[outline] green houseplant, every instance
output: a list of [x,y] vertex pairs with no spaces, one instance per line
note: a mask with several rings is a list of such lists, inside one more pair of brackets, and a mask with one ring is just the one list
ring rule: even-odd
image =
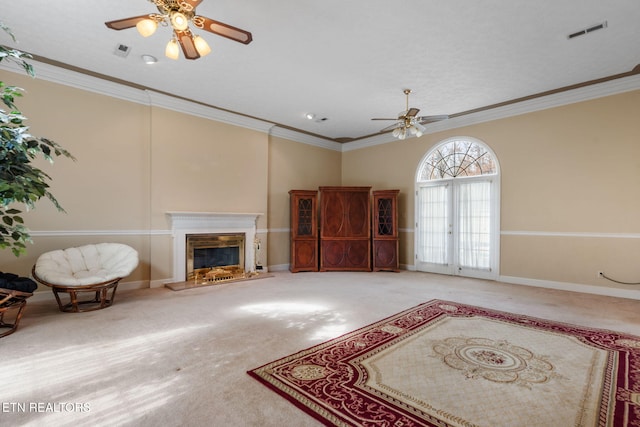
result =
[[[53,141],[46,138],[36,137],[29,133],[29,127],[23,123],[28,119],[23,116],[14,103],[16,98],[22,96],[23,89],[0,82],[0,96],[7,110],[0,109],[0,249],[10,248],[16,257],[26,252],[26,243],[31,242],[31,237],[21,215],[22,211],[14,207],[22,203],[28,210],[33,208],[36,201],[45,196],[61,211],[65,212],[56,199],[48,190],[51,177],[31,163],[39,156],[53,163],[53,158],[61,155],[76,160],[71,154]],[[0,62],[5,60],[14,62],[20,65],[29,76],[35,77],[34,69],[26,60],[30,55],[15,49],[0,45]],[[9,28],[0,22],[0,26],[15,42],[15,38]]]

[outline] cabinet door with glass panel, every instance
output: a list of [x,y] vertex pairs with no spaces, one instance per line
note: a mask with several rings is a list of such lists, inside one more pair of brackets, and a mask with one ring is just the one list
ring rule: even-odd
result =
[[290,271],[294,272],[309,271],[318,271],[318,236],[317,213],[317,191],[313,190],[290,190],[290,218],[291,226]]
[[373,198],[372,204],[373,218],[373,271],[399,271],[398,213],[397,209],[399,190],[377,190],[372,192]]

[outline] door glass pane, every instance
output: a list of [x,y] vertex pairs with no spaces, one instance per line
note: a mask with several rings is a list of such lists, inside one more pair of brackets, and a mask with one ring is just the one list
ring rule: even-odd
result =
[[419,191],[418,246],[418,260],[421,262],[446,265],[448,254],[448,233],[449,229],[448,214],[449,205],[447,184],[435,186],[421,187]]
[[378,220],[378,227],[377,234],[381,236],[390,236],[394,234],[393,225],[393,210],[392,199],[381,198],[377,200],[378,204],[377,208]]
[[462,267],[486,270],[490,270],[491,238],[491,181],[480,181],[478,182],[463,182],[457,183],[458,235],[458,265]]
[[313,223],[313,199],[304,199],[302,198],[298,200],[298,230],[297,234],[300,236],[308,236],[312,235],[313,231],[312,227]]

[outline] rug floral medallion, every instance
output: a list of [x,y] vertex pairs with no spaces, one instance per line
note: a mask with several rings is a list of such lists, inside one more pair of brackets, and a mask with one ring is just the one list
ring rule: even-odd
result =
[[558,426],[640,426],[640,337],[604,330],[593,329],[440,300],[433,300],[337,338],[267,364],[248,373],[327,425],[348,426],[491,426]]

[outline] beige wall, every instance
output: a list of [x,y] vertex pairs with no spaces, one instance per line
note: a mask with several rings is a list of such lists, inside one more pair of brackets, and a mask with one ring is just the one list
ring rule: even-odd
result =
[[[172,255],[173,243],[166,211],[246,212],[263,214],[258,221],[258,228],[267,230],[268,134],[160,108],[138,104],[0,70],[0,80],[27,89],[26,97],[18,100],[18,106],[29,119],[32,134],[56,140],[77,158],[77,162],[59,157],[52,166],[43,161],[37,163],[52,177],[51,190],[66,210],[66,214],[58,212],[48,200],[38,202],[36,209],[23,215],[27,225],[34,233],[34,244],[29,246],[27,255],[17,258],[7,251],[0,252],[1,269],[27,276],[38,255],[49,250],[93,242],[116,241],[130,244],[139,251],[141,262],[137,270],[125,280],[145,286],[151,281],[161,281],[172,277]],[[266,232],[257,236],[266,241]]]
[[289,231],[290,223],[289,200],[289,190],[315,190],[324,185],[341,185],[341,152],[325,149],[272,136],[269,145],[269,231],[269,265],[281,270],[289,264]]
[[27,92],[24,97],[17,100],[18,107],[27,116],[31,134],[52,139],[68,150],[77,158],[76,163],[64,157],[57,157],[53,166],[42,160],[37,164],[52,177],[51,190],[68,214],[58,214],[54,206],[46,199],[41,199],[36,210],[27,214],[29,227],[35,230],[94,230],[145,229],[149,224],[149,198],[140,196],[149,192],[149,108],[144,106],[15,74],[0,74],[0,79],[25,88]]
[[415,174],[417,166],[424,153],[421,144],[417,144],[415,139],[398,141],[363,149],[350,151],[343,153],[342,171],[343,185],[372,185],[372,190],[399,189],[398,204],[399,236],[400,240],[399,247],[400,254],[399,258],[401,266],[413,266],[413,233],[414,185]]
[[633,289],[595,278],[597,271],[603,271],[623,281],[638,281],[640,260],[640,199],[637,188],[640,176],[640,124],[637,119],[640,108],[640,90],[627,93],[456,129],[398,142],[344,153],[342,166],[343,184],[348,185],[370,183],[377,187],[399,188],[406,197],[400,203],[401,228],[408,227],[401,239],[406,253],[401,255],[401,261],[413,265],[413,234],[410,230],[414,214],[413,190],[416,169],[422,157],[438,142],[454,136],[467,136],[480,139],[493,149],[501,165],[501,276]]
[[501,165],[501,277],[624,288],[596,278],[596,271],[603,271],[622,280],[638,280],[640,252],[640,198],[636,196],[640,165],[640,126],[636,118],[640,105],[640,91],[627,93],[475,125],[343,153],[283,139],[269,134],[152,106],[133,103],[1,70],[0,80],[26,88],[27,95],[17,101],[32,126],[32,133],[56,140],[78,157],[77,163],[60,157],[53,165],[39,163],[53,178],[51,189],[68,212],[59,214],[47,200],[39,202],[36,210],[25,214],[26,223],[35,234],[27,255],[17,259],[7,251],[0,252],[0,269],[27,276],[37,256],[50,249],[100,241],[120,241],[133,245],[141,254],[141,265],[128,280],[144,284],[172,277],[172,243],[166,211],[264,212],[258,222],[266,266],[285,269],[289,261],[289,189],[315,189],[324,185],[366,185],[378,189],[400,189],[401,264],[413,267],[414,179],[420,159],[437,143],[452,136],[469,136],[482,140],[493,149]]

